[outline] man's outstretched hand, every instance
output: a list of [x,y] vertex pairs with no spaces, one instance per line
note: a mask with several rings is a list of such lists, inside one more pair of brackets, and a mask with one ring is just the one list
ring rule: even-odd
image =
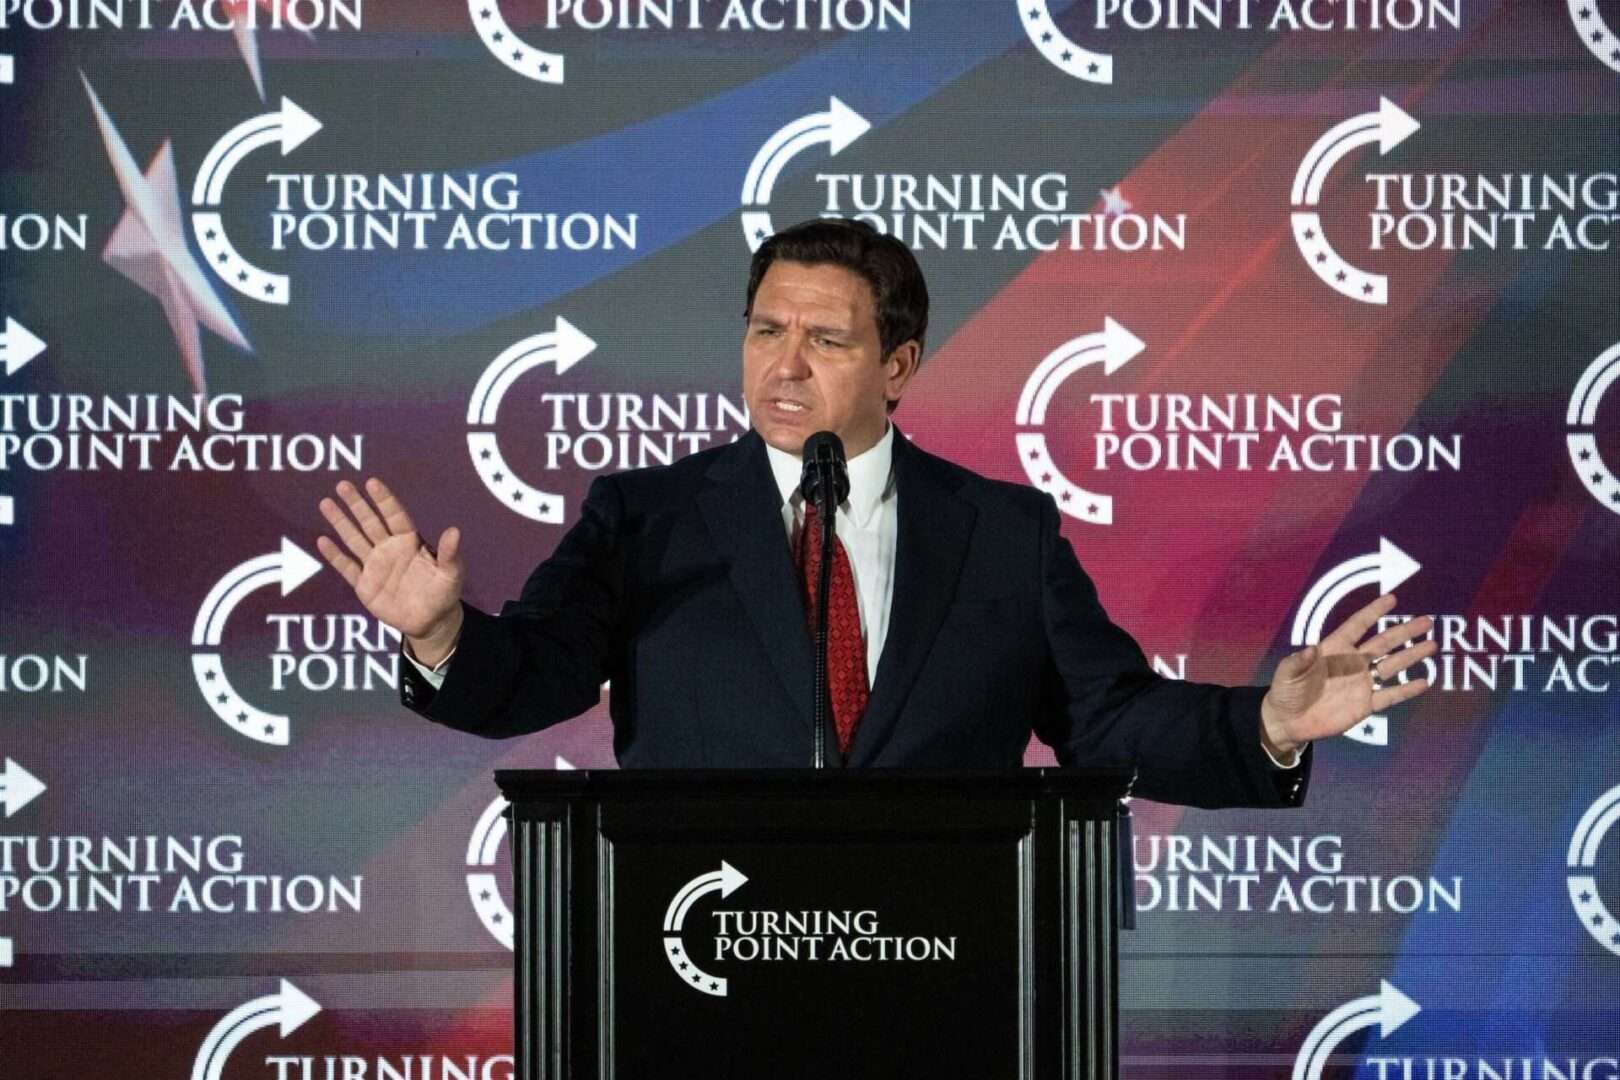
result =
[[1359,640],[1396,605],[1394,594],[1384,594],[1347,618],[1317,644],[1289,655],[1280,662],[1261,705],[1262,737],[1271,753],[1285,759],[1312,740],[1343,734],[1372,714],[1418,696],[1428,689],[1428,679],[1419,678],[1400,684],[1397,675],[1438,651],[1435,641],[1404,649],[1404,645],[1432,629],[1433,617],[1423,616],[1402,622],[1363,642]]
[[345,546],[322,534],[315,542],[320,553],[347,581],[368,611],[406,636],[417,659],[428,665],[436,664],[452,649],[462,622],[461,598],[464,570],[459,554],[459,530],[453,526],[444,530],[436,552],[423,542],[404,506],[378,478],[367,479],[365,495],[346,479],[335,486],[343,505],[330,498],[322,498],[319,509]]

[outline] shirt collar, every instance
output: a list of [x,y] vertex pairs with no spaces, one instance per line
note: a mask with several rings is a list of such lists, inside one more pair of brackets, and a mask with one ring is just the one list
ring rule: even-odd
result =
[[[850,484],[849,496],[841,506],[857,526],[864,527],[869,523],[890,487],[895,427],[888,423],[884,434],[874,446],[847,462]],[[766,447],[773,475],[783,502],[789,502],[797,496],[802,476],[802,459],[766,443]]]

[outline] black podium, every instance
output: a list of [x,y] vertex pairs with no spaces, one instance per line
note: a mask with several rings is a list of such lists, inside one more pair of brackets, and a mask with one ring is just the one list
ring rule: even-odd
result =
[[1122,891],[1117,810],[1129,772],[1057,769],[964,773],[841,770],[499,771],[495,778],[511,805],[516,931],[516,1064],[520,1080],[660,1080],[677,1077],[866,1080],[1113,1080],[1117,1075],[1117,936]]

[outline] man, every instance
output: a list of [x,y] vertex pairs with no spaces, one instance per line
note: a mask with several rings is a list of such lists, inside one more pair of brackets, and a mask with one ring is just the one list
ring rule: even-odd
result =
[[406,509],[379,479],[367,481],[368,498],[346,481],[320,507],[345,547],[324,536],[316,544],[373,614],[405,635],[400,694],[405,705],[445,725],[491,737],[531,732],[586,711],[610,679],[615,752],[623,767],[805,766],[810,762],[813,653],[807,625],[817,546],[798,487],[803,440],[822,429],[838,433],[847,451],[852,490],[839,508],[829,606],[836,763],[860,767],[1018,767],[1032,730],[1068,765],[1132,765],[1140,796],[1201,806],[1298,804],[1305,795],[1310,740],[1335,734],[1426,689],[1425,680],[1383,685],[1434,651],[1434,643],[1403,648],[1433,625],[1423,617],[1361,640],[1395,600],[1380,596],[1316,645],[1284,659],[1268,689],[1179,682],[1155,675],[1131,636],[1110,621],[1066,540],[1050,496],[979,476],[911,446],[887,419],[920,364],[929,302],[919,267],[906,247],[860,223],[811,220],[768,239],[754,256],[747,293],[742,381],[754,431],[668,466],[598,478],[582,505],[579,520],[496,618],[461,601],[460,530],[445,529],[436,552],[423,543]]

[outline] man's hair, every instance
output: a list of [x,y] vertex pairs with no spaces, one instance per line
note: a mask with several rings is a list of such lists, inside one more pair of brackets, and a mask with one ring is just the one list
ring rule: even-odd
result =
[[770,265],[777,260],[813,265],[837,264],[859,275],[871,288],[883,358],[907,341],[916,340],[921,351],[926,333],[929,299],[922,271],[911,251],[899,240],[882,234],[865,222],[840,218],[817,218],[788,227],[765,240],[753,255],[746,295],[745,318],[750,317],[755,294]]

